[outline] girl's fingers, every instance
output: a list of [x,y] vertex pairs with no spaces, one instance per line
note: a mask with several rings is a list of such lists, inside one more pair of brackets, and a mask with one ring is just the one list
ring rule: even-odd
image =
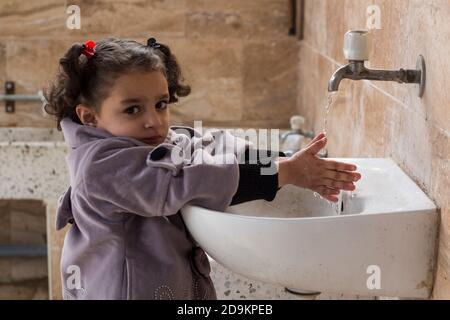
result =
[[318,140],[310,145],[310,146],[305,148],[305,152],[312,155],[315,155],[326,145],[327,139],[326,137],[321,138],[323,139]]
[[332,195],[326,195],[322,197],[330,201],[334,202],[338,202],[338,198],[336,196]]
[[325,160],[325,168],[336,171],[353,171],[357,170],[357,169],[356,165],[331,160],[323,159],[324,162]]
[[335,203],[339,201],[339,199],[337,197],[333,196],[327,196],[326,199],[330,201],[335,202]]
[[320,185],[323,185],[329,188],[331,188],[341,190],[353,191],[356,189],[355,185],[351,182],[336,181],[336,180],[331,179],[327,178],[323,178],[323,179],[319,181]]
[[324,173],[323,177],[326,178],[338,181],[347,182],[354,182],[358,181],[361,177],[362,176],[358,173],[352,172],[348,172],[329,170],[325,170]]
[[321,133],[317,135],[313,140],[309,142],[305,148],[307,148],[312,144],[321,139],[325,137],[325,134],[323,133]]

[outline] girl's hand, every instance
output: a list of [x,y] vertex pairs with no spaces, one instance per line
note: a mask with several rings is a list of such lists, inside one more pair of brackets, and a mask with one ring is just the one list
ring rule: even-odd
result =
[[289,158],[279,158],[279,186],[287,184],[292,184],[299,187],[307,188],[316,192],[326,199],[334,202],[338,201],[337,194],[338,196],[341,190],[347,190],[351,191],[355,190],[354,182],[358,181],[362,175],[354,171],[358,168],[354,165],[331,160],[321,159],[315,155],[326,145],[327,141],[326,135],[322,133],[317,136],[303,149],[299,151]]

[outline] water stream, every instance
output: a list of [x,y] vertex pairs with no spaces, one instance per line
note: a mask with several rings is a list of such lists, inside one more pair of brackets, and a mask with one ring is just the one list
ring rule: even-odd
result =
[[332,106],[334,105],[337,100],[337,96],[338,92],[336,91],[334,92],[328,92],[327,100],[327,104],[326,104],[325,109],[324,124],[323,131],[326,135],[327,131],[328,115],[330,111]]
[[[328,92],[327,99],[327,104],[325,105],[325,109],[324,122],[323,131],[326,135],[327,133],[328,115],[330,111],[332,106],[336,103],[338,91],[334,91],[336,92]],[[337,216],[341,214],[342,196],[343,191],[342,190],[338,196],[338,202],[335,203],[324,198],[319,194],[315,192],[314,191],[314,196],[325,200],[329,202],[330,205],[334,210]],[[324,152],[323,148],[320,152],[320,153]]]

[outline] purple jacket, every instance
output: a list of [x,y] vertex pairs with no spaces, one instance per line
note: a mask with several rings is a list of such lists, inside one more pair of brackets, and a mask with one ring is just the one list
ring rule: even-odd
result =
[[[252,144],[225,131],[219,130],[212,135],[208,134],[202,135],[190,127],[171,127],[164,143],[154,147],[132,138],[114,136],[101,129],[78,124],[66,117],[60,123],[66,142],[72,149],[66,158],[69,170],[71,186],[60,198],[57,211],[56,228],[61,229],[68,223],[72,224],[66,235],[61,260],[63,299],[216,299],[216,293],[210,277],[210,266],[206,255],[191,237],[178,210],[188,203],[216,210],[224,210],[229,206],[238,186],[239,172],[237,158]],[[219,151],[229,149],[231,143],[233,153]],[[174,150],[179,154],[178,158],[173,158]]]

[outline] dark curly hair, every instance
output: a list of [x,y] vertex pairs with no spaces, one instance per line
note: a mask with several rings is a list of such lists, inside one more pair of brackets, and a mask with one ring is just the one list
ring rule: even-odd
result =
[[170,98],[169,103],[177,102],[179,97],[187,96],[191,91],[190,86],[181,83],[184,79],[182,78],[180,66],[168,46],[158,43],[160,47],[141,44],[133,40],[108,37],[96,43],[94,56],[88,59],[82,53],[85,45],[78,43],[73,44],[59,61],[60,68],[55,81],[48,86],[44,93],[47,103],[44,109],[46,113],[56,117],[57,130],[61,131],[60,121],[65,117],[69,117],[77,123],[82,124],[75,111],[76,106],[81,103],[89,105],[99,111],[102,101],[108,97],[109,90],[113,85],[115,80],[123,73],[137,70],[152,71],[162,71],[167,80]]

